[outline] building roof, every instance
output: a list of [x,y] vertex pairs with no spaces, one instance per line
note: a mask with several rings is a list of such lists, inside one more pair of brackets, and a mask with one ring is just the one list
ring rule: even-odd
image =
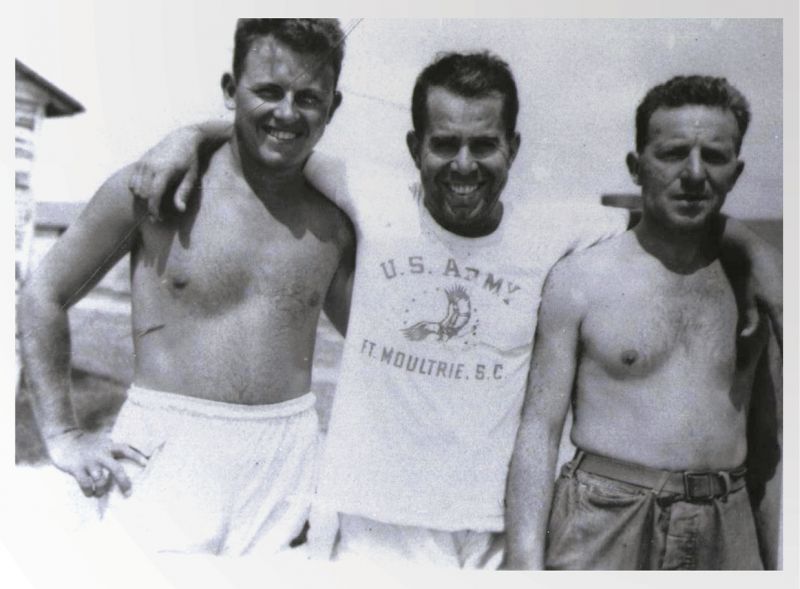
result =
[[15,58],[15,74],[18,78],[22,77],[26,78],[40,87],[47,93],[50,98],[45,108],[45,116],[52,117],[70,115],[82,112],[86,109],[76,100]]

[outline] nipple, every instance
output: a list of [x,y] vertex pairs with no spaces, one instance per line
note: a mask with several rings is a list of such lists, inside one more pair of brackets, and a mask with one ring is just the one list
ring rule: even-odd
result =
[[636,362],[638,358],[638,353],[634,350],[626,350],[622,352],[621,358],[622,362],[627,366],[632,366]]

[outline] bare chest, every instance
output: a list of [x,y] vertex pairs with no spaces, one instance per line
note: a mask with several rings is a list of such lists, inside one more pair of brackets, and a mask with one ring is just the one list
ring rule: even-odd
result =
[[293,311],[320,306],[340,258],[340,248],[335,231],[322,233],[300,225],[288,226],[259,206],[233,206],[219,200],[202,203],[198,210],[174,222],[150,226],[143,231],[143,247],[137,263],[142,285],[150,290],[156,290],[164,301],[207,314],[215,314],[245,302]]
[[653,280],[636,280],[602,293],[592,305],[582,325],[582,342],[587,355],[613,376],[647,376],[661,369],[675,367],[679,370],[696,370],[711,374],[732,375],[736,362],[737,309],[734,295],[720,267],[713,265],[690,276]]

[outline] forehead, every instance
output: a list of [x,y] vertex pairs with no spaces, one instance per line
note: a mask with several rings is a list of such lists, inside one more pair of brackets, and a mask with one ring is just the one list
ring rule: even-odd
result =
[[739,138],[739,130],[734,114],[729,110],[718,107],[699,105],[686,105],[681,107],[671,108],[659,108],[654,111],[648,123],[648,143],[668,141],[701,141],[715,143],[736,143]]
[[290,84],[297,87],[314,87],[332,89],[334,84],[334,77],[333,66],[326,61],[320,54],[299,52],[270,35],[255,38],[251,43],[244,61],[241,77],[253,82],[269,82],[285,84]]
[[429,89],[427,95],[427,133],[441,135],[447,134],[466,135],[503,135],[505,131],[502,117],[503,105],[503,97],[498,91],[482,97],[465,97],[441,87],[434,86]]

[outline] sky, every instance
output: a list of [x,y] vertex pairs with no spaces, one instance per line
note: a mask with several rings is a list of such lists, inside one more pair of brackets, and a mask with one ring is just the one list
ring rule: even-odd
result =
[[[506,191],[506,198],[581,199],[597,200],[602,193],[636,192],[623,160],[633,147],[635,107],[649,88],[679,73],[703,73],[728,77],[749,99],[754,117],[742,151],[747,167],[725,209],[728,213],[745,218],[782,217],[783,136],[782,23],[779,19],[659,19],[533,18],[526,12],[523,18],[340,18],[350,33],[340,87],[345,98],[319,148],[346,158],[367,159],[415,173],[405,146],[405,135],[410,126],[409,101],[416,74],[443,50],[490,50],[508,61],[519,85],[521,107],[518,126],[523,142]],[[87,200],[110,173],[134,160],[172,128],[202,120],[227,117],[218,80],[231,62],[235,16],[257,13],[258,2],[239,2],[237,8],[186,2],[154,3],[31,0],[20,13],[15,25],[16,57],[84,104],[87,112],[62,119],[48,119],[42,129],[32,181],[38,200]]]

